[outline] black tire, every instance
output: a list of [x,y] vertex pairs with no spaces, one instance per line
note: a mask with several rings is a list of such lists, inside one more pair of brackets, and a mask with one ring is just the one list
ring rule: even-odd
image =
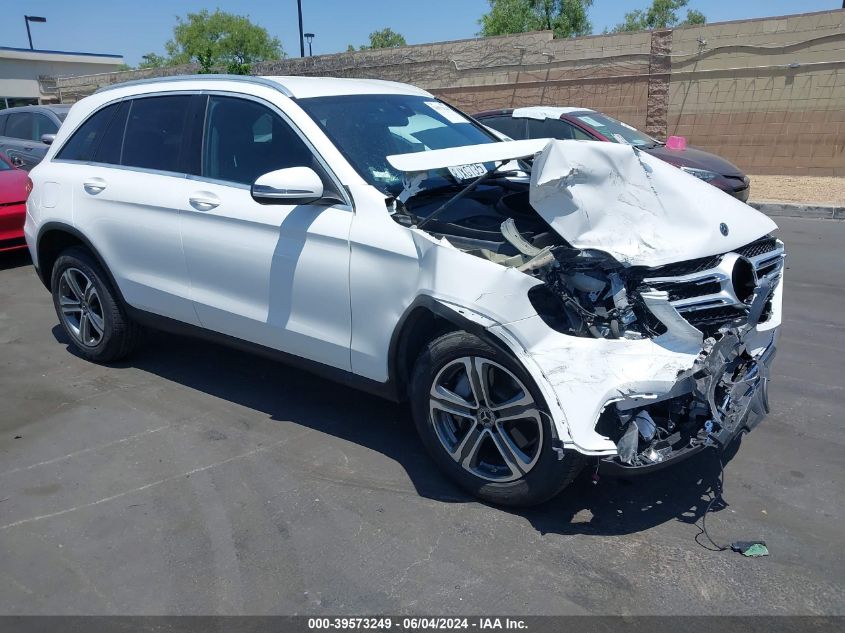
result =
[[[411,383],[410,396],[413,419],[424,445],[441,470],[463,489],[471,494],[491,503],[506,506],[527,506],[539,504],[555,496],[573,480],[583,465],[582,455],[566,449],[561,460],[552,446],[553,432],[550,416],[544,401],[535,384],[524,368],[509,355],[467,332],[455,331],[444,335],[430,342],[416,362]],[[513,481],[493,481],[473,473],[451,456],[435,427],[435,417],[442,414],[432,411],[430,394],[435,380],[443,372],[449,371],[467,357],[485,359],[479,362],[492,361],[513,374],[529,392],[542,425],[542,439],[537,438],[532,454],[536,460],[530,470]],[[475,422],[468,419],[462,425],[469,427],[475,423],[476,432],[483,430],[481,421]],[[492,441],[492,431],[487,437]]]
[[[51,274],[51,286],[54,306],[59,320],[73,347],[79,355],[93,362],[104,363],[115,361],[125,357],[133,351],[140,335],[140,327],[128,317],[125,307],[102,268],[89,251],[81,247],[71,247],[61,253],[54,265]],[[91,296],[97,302],[85,303],[86,310],[95,311],[100,320],[98,322],[103,328],[98,340],[94,340],[97,334],[95,330],[91,330],[94,334],[87,344],[82,341],[81,328],[74,328],[74,321],[82,321],[75,314],[65,315],[61,306],[62,296],[68,296],[69,285],[63,281],[63,275],[70,270],[77,280],[90,280]]]

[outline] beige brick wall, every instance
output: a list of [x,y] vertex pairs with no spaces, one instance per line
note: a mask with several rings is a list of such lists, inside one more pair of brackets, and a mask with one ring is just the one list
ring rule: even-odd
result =
[[[668,95],[664,97],[665,82],[653,76],[650,127],[666,125],[660,136],[675,134],[687,136],[690,143],[723,155],[750,173],[845,175],[845,9],[822,12],[681,28],[671,32]],[[569,39],[553,39],[549,31],[331,55],[257,64],[253,74],[370,77],[413,83],[427,89],[469,112],[536,104],[577,105],[600,110],[644,129],[649,111],[649,70],[666,68],[654,62],[651,32],[608,34]],[[160,71],[141,71],[61,78],[57,81],[63,101],[71,102],[104,85],[145,76],[195,71],[190,67]],[[666,116],[655,116],[654,108],[667,106]]]

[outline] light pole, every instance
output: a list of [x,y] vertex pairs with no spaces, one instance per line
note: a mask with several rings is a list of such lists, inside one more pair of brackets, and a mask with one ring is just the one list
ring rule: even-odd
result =
[[313,56],[312,47],[312,42],[316,34],[312,33],[305,33],[304,36],[307,41],[308,44],[309,56]]
[[34,50],[29,23],[31,22],[44,23],[47,21],[45,17],[31,16],[25,15],[25,22],[29,43],[30,50]]
[[298,19],[300,39],[300,47],[301,57],[304,57],[304,46],[303,23],[302,8],[302,4],[301,0],[297,0],[298,14]]

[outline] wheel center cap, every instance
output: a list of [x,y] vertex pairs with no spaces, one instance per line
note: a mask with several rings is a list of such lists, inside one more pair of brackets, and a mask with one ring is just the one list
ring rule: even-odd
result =
[[477,415],[477,420],[482,426],[486,428],[490,428],[494,425],[495,421],[495,415],[490,409],[486,407],[482,407],[479,411]]

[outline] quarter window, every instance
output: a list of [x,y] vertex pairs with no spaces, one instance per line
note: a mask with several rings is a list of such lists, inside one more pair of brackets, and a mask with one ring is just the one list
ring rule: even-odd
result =
[[92,161],[101,139],[118,109],[120,104],[112,104],[97,111],[84,122],[73,134],[56,155],[56,159],[83,161]]
[[190,102],[190,96],[180,95],[176,96],[150,97],[135,99],[132,103],[123,144],[122,165],[173,172],[179,172],[180,158],[184,139],[188,132],[188,118]]
[[227,97],[212,96],[209,100],[204,135],[204,147],[201,172],[203,177],[244,184],[251,184],[262,174],[279,169],[300,166],[306,166],[321,172],[310,149],[287,123],[265,106],[249,100]]

